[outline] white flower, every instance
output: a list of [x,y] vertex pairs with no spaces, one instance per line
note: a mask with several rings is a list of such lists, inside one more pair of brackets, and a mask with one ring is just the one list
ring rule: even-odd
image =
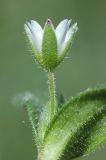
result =
[[[24,26],[26,33],[35,51],[35,57],[37,60],[36,56],[39,52],[41,55],[41,56],[45,55],[48,55],[48,62],[50,62],[51,60],[50,56],[52,56],[52,60],[54,56],[55,58],[53,59],[51,63],[53,64],[54,59],[56,62],[54,66],[58,65],[60,62],[60,60],[61,58],[61,62],[64,57],[67,51],[71,45],[72,41],[73,38],[77,30],[78,30],[77,23],[72,24],[72,20],[65,19],[59,23],[55,30],[55,28],[54,27],[51,21],[51,20],[48,19],[43,30],[39,23],[33,20],[31,20],[30,24],[28,21]],[[46,60],[47,60],[47,56],[46,56]],[[60,58],[59,60],[59,55],[60,57]],[[47,63],[47,61],[45,62]],[[49,64],[45,64],[47,65]],[[51,53],[48,53],[49,52]]]

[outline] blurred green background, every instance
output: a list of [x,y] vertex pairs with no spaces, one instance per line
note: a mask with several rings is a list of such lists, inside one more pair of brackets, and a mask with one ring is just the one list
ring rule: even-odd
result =
[[[65,18],[72,18],[74,22],[78,22],[79,28],[79,32],[78,32],[74,43],[71,52],[65,60],[65,62],[60,65],[56,71],[57,87],[59,91],[64,91],[64,94],[67,98],[71,95],[75,95],[79,92],[84,90],[89,87],[94,87],[101,84],[106,84],[106,75],[105,71],[106,65],[106,0],[0,0],[0,160],[34,160],[36,156],[30,124],[24,109],[14,104],[14,97],[20,94],[27,92],[33,93],[36,97],[40,97],[41,101],[44,102],[48,99],[47,76],[40,68],[36,65],[27,45],[25,38],[23,26],[26,21],[32,19],[36,19],[42,26],[47,18],[51,18],[56,27],[58,22]],[[105,147],[88,156],[79,159],[86,160],[105,160],[106,154],[106,147]]]

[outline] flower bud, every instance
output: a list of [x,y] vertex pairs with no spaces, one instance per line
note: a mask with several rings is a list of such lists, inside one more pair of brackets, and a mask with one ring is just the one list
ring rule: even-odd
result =
[[73,38],[77,30],[78,30],[77,23],[71,25],[71,20],[66,19],[60,22],[56,29],[54,27],[50,19],[48,19],[45,24],[44,29],[35,21],[32,20],[30,23],[28,21],[24,26],[25,30],[31,45],[34,53],[35,58],[39,63],[42,67],[48,71],[53,71],[61,62],[64,58],[70,47],[72,43]]

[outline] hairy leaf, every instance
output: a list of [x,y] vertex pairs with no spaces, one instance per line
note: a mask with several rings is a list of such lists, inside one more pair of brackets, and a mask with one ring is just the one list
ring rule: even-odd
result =
[[41,114],[40,115],[38,127],[38,133],[39,145],[39,149],[42,145],[43,139],[44,139],[45,133],[47,129],[51,119],[51,113],[50,102],[48,102],[43,108],[43,110]]
[[37,101],[33,100],[29,100],[24,104],[27,111],[28,115],[31,125],[34,137],[34,140],[37,145],[38,145],[38,134],[37,136],[38,132],[37,134],[38,123],[41,111],[41,107],[40,103],[39,105]]
[[93,151],[99,147],[100,145],[105,143],[106,139],[106,89],[96,89],[92,90],[87,90],[86,92],[82,93],[76,97],[71,99],[68,103],[65,104],[53,119],[47,131],[46,132],[43,142],[43,147],[42,151],[39,156],[41,160],[56,160],[61,159],[59,160],[65,159],[69,160],[89,153]]

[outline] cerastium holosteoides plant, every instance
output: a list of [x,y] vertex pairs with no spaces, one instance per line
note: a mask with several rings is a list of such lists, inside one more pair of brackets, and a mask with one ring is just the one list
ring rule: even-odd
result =
[[26,34],[31,45],[33,54],[35,59],[40,65],[48,74],[48,78],[49,94],[50,98],[46,105],[42,105],[42,107],[38,106],[34,107],[35,105],[32,100],[29,99],[26,103],[26,106],[29,118],[31,122],[32,127],[35,141],[38,153],[38,160],[70,160],[90,153],[94,151],[106,142],[106,89],[104,88],[89,89],[75,97],[70,98],[69,100],[64,102],[64,98],[62,96],[58,98],[56,96],[56,88],[55,83],[54,72],[57,66],[63,61],[65,56],[67,52],[71,46],[72,42],[77,31],[78,30],[77,23],[72,24],[71,20],[66,19],[59,23],[56,29],[54,27],[51,21],[48,18],[43,30],[41,27],[36,21],[26,22],[25,26],[24,26]]

